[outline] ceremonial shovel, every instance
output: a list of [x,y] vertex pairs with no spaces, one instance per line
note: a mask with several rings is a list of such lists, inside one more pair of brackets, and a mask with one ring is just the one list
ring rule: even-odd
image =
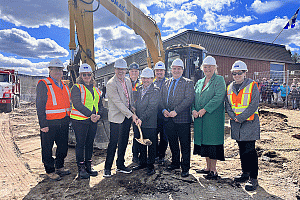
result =
[[152,145],[152,142],[148,139],[143,139],[143,136],[140,125],[137,125],[137,126],[139,130],[140,136],[139,140],[138,138],[135,138],[137,141],[138,142],[143,145],[147,145],[148,146]]

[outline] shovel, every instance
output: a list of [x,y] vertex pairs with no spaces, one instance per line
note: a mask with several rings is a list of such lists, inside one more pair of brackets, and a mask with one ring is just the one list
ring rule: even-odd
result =
[[139,139],[135,138],[137,141],[138,142],[143,145],[147,145],[148,146],[152,145],[152,142],[148,139],[143,139],[143,136],[140,125],[137,125],[138,129],[139,129],[140,137]]

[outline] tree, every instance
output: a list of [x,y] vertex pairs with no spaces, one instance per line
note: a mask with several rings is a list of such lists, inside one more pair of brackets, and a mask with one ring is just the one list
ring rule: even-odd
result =
[[300,53],[299,55],[296,51],[293,55],[292,53],[292,60],[296,63],[300,63]]

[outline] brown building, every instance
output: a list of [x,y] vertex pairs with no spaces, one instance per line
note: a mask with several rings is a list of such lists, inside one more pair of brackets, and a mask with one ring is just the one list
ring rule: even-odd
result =
[[[247,65],[249,70],[248,77],[255,78],[254,74],[258,72],[270,72],[266,74],[267,78],[272,78],[272,72],[276,71],[284,71],[288,70],[290,65],[293,65],[293,63],[290,52],[285,49],[287,48],[283,45],[274,44],[257,41],[238,38],[202,32],[190,30],[188,30],[163,41],[164,49],[170,46],[180,44],[184,45],[191,44],[199,44],[206,49],[207,55],[211,55],[216,58],[218,67],[218,73],[223,76],[227,82],[232,80],[230,73],[231,65],[237,60],[243,60]],[[140,51],[126,57],[125,59],[128,63],[137,62],[142,68],[147,66],[146,57],[146,48]],[[96,80],[99,82],[106,82],[113,74],[113,62],[96,71]]]

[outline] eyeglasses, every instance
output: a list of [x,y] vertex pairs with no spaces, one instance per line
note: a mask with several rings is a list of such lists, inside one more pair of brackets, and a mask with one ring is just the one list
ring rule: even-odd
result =
[[237,75],[241,75],[245,72],[232,72],[233,77],[234,76]]
[[84,77],[89,76],[87,77],[91,77],[92,74],[91,73],[87,74],[84,74],[83,72],[82,76]]

